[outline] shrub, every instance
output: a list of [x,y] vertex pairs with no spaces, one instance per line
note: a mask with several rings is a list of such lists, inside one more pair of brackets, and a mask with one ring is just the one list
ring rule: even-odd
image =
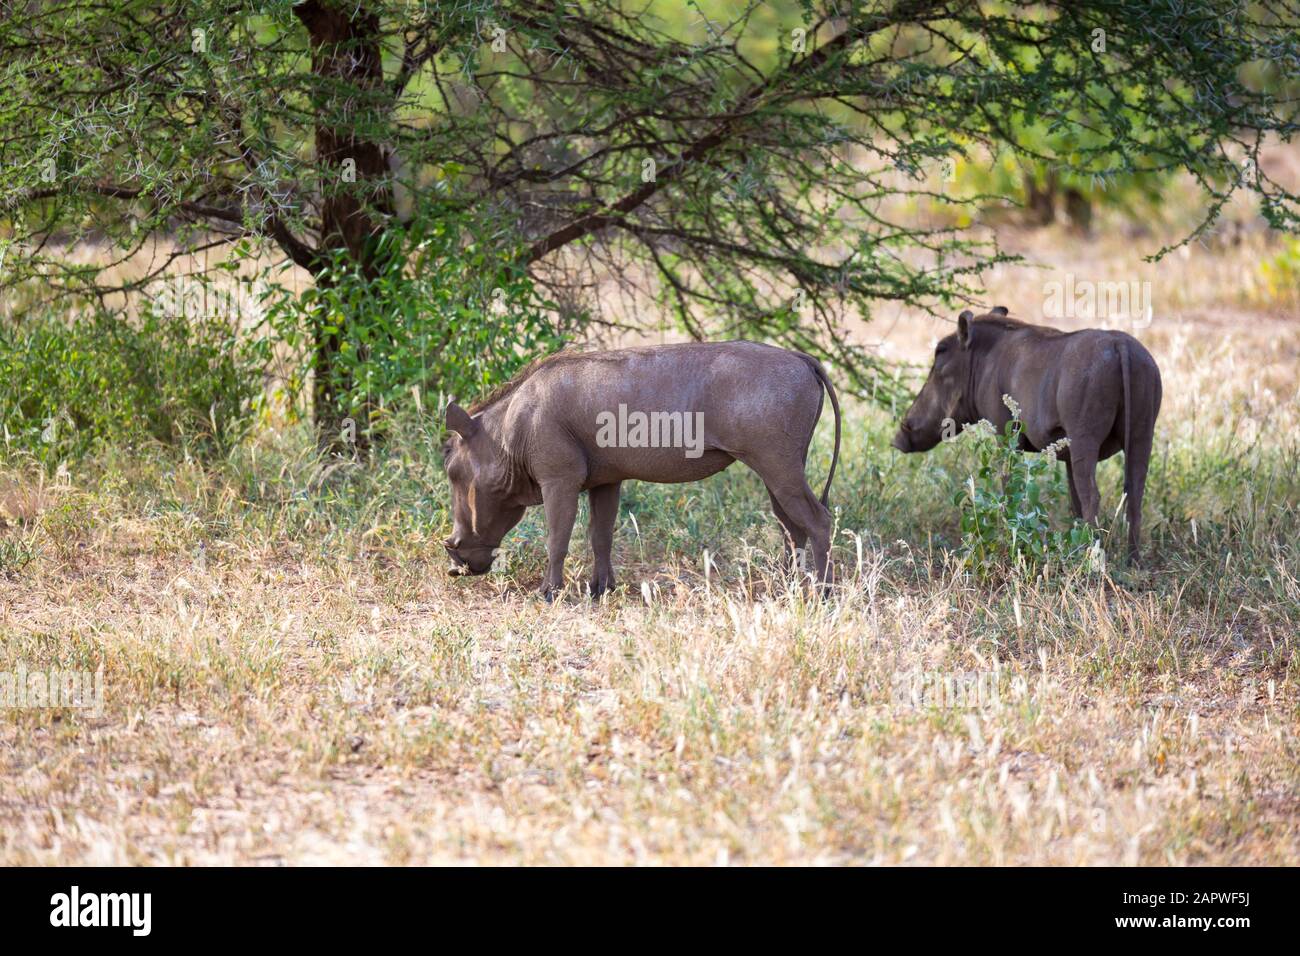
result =
[[972,569],[983,579],[1011,574],[1036,576],[1054,566],[1081,566],[1090,570],[1105,566],[1098,536],[1091,526],[1075,518],[1066,531],[1051,528],[1050,507],[1068,493],[1062,470],[1057,467],[1057,451],[1069,443],[1065,438],[1035,455],[1020,452],[1020,438],[1023,428],[1017,404],[1008,395],[1003,398],[1013,415],[1000,436],[986,420],[965,429],[962,435],[975,446],[976,470],[955,496],[961,515],[962,555]]
[[250,421],[249,408],[261,389],[261,375],[251,349],[240,342],[229,322],[161,316],[149,311],[137,322],[102,309],[64,322],[50,315],[27,316],[20,326],[0,327],[0,425],[5,454],[27,453],[44,462],[81,457],[103,442],[131,444],[150,440],[170,444],[183,443],[199,451],[223,450],[243,436]]
[[[466,401],[504,381],[531,359],[558,350],[567,338],[554,316],[557,306],[542,297],[522,265],[508,253],[487,243],[463,241],[462,226],[450,216],[446,221],[416,222],[405,228],[392,227],[381,237],[375,256],[377,274],[369,274],[341,253],[315,278],[315,284],[300,295],[273,285],[267,312],[268,326],[297,354],[307,356],[318,332],[340,338],[334,368],[342,415],[364,421],[364,411],[412,405],[413,388],[435,402],[439,394]],[[288,382],[288,397],[295,402],[306,383],[304,373]],[[371,421],[370,428],[388,426]]]

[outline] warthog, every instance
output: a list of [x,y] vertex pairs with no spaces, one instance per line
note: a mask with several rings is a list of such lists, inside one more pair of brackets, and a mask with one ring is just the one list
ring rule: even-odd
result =
[[1095,525],[1100,503],[1095,474],[1097,462],[1124,450],[1130,558],[1136,562],[1140,555],[1141,505],[1162,392],[1160,373],[1152,356],[1135,338],[1123,332],[1091,329],[1068,333],[1011,319],[1005,306],[977,318],[968,310],[959,315],[957,332],[938,342],[930,375],[903,419],[893,446],[903,452],[927,451],[938,444],[947,429],[953,435],[958,427],[987,418],[1001,433],[1012,414],[1002,400],[1008,394],[1021,408],[1023,451],[1037,451],[1064,437],[1070,444],[1058,454],[1066,463],[1073,513]]
[[[548,564],[541,590],[549,601],[559,590],[580,492],[589,492],[590,536],[595,562],[590,592],[596,596],[614,585],[611,553],[621,482],[630,479],[664,483],[692,482],[717,473],[739,459],[764,481],[792,553],[811,540],[812,560],[822,585],[829,583],[831,518],[826,502],[840,446],[840,410],[835,392],[820,362],[807,355],[748,341],[657,346],[598,352],[564,352],[540,361],[467,411],[452,402],[446,412],[446,426],[453,433],[443,450],[453,498],[453,533],[444,543],[455,574],[480,574],[489,570],[502,539],[520,520],[528,506],[542,504],[546,512]],[[804,471],[808,449],[823,406],[823,387],[835,411],[835,450],[820,500],[806,482]]]

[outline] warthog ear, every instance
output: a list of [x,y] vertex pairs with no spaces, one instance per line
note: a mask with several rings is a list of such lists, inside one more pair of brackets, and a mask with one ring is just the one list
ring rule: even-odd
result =
[[968,348],[970,344],[971,324],[974,317],[970,310],[965,310],[958,316],[958,338],[960,345],[963,349]]
[[990,312],[991,315],[1003,316],[1004,317],[1009,315],[1009,309],[1004,306],[995,306]]
[[460,406],[453,402],[448,405],[446,413],[446,425],[448,429],[459,434],[464,440],[469,440],[477,433],[481,426]]

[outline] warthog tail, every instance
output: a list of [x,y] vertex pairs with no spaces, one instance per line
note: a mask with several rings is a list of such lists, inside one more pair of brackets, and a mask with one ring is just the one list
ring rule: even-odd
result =
[[835,440],[832,461],[820,500],[824,507],[828,505],[828,495],[835,472],[841,441],[841,412],[836,392],[822,364],[812,356],[800,353],[803,358],[808,361],[829,396],[835,416]]
[[1124,437],[1125,473],[1124,490],[1126,494],[1132,494],[1131,483],[1131,477],[1133,473],[1133,457],[1131,449],[1130,437],[1132,413],[1130,358],[1127,342],[1121,342],[1119,346],[1121,367],[1124,409]]

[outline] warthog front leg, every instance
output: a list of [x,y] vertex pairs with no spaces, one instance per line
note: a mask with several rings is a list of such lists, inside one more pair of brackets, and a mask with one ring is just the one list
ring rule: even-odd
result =
[[1065,459],[1067,484],[1070,496],[1072,513],[1075,518],[1083,518],[1082,508],[1077,488],[1074,482],[1073,467],[1070,459]]
[[565,584],[563,570],[578,506],[579,487],[569,482],[556,482],[542,485],[541,490],[547,526],[547,547],[548,563],[541,591],[547,602],[552,601]]
[[612,563],[612,553],[613,537],[618,514],[618,506],[621,486],[618,482],[593,488],[588,492],[590,511],[589,535],[594,557],[594,568],[590,591],[592,597],[597,597],[614,586],[614,573]]
[[1070,450],[1070,472],[1071,486],[1078,500],[1079,515],[1086,523],[1096,526],[1100,507],[1100,497],[1096,480],[1099,441],[1088,436],[1072,440]]

